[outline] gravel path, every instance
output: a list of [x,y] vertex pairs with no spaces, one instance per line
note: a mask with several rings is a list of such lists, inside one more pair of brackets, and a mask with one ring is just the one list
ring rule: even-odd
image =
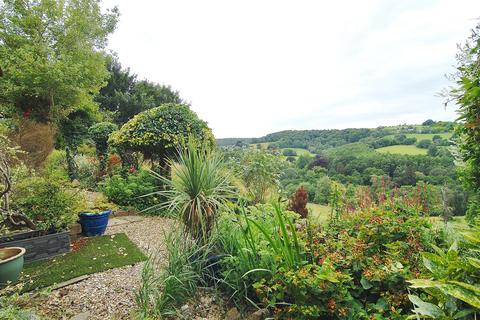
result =
[[[144,263],[140,263],[135,265],[118,268],[92,275],[86,280],[51,292],[38,308],[49,319],[69,319],[74,315],[81,313],[87,315],[84,319],[131,319],[131,311],[135,306],[134,293],[139,284],[140,273]],[[173,221],[168,219],[156,217],[140,217],[139,221],[126,223],[110,226],[107,230],[107,234],[112,234],[124,232],[147,255],[154,252],[161,255],[165,252],[164,235],[173,226]]]

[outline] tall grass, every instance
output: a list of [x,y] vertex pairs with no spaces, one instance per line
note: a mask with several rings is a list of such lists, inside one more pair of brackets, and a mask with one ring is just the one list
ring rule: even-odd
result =
[[[277,256],[281,258],[281,260],[288,269],[291,269],[298,266],[302,263],[302,252],[299,245],[295,227],[292,222],[292,220],[284,216],[284,213],[279,203],[273,204],[276,221],[277,230],[274,230],[273,234],[270,234],[267,227],[245,216],[248,225],[253,224],[264,236]],[[245,240],[251,243],[253,242],[250,231],[250,233],[244,233]],[[288,226],[290,232],[286,231]]]
[[239,208],[240,214],[233,216],[229,215],[230,223],[221,219],[219,227],[223,248],[230,256],[223,261],[223,276],[221,280],[233,297],[242,298],[254,304],[256,303],[250,298],[255,296],[252,285],[259,280],[277,272],[278,268],[283,268],[287,270],[294,270],[303,264],[305,259],[303,248],[299,243],[296,230],[293,222],[278,202],[268,206],[264,205],[259,213],[256,207]]
[[[165,240],[167,253],[167,257],[161,257],[160,255],[150,256],[144,265],[141,275],[141,284],[135,295],[135,299],[137,306],[137,315],[142,319],[162,319],[167,317],[173,317],[178,314],[178,308],[187,302],[197,291],[199,287],[205,286],[210,271],[208,261],[211,243],[201,245],[190,238],[185,238],[180,229],[177,228],[167,235]],[[163,259],[166,259],[166,265],[162,265]]]
[[159,179],[166,186],[165,190],[152,193],[166,198],[167,201],[155,207],[168,210],[169,212],[180,216],[183,222],[185,229],[193,238],[206,242],[212,230],[218,210],[225,205],[228,200],[234,195],[234,189],[230,184],[223,162],[219,154],[211,152],[198,146],[196,142],[191,139],[184,148],[178,151],[177,159],[168,161],[172,169],[172,178],[159,175],[153,171],[152,174]]

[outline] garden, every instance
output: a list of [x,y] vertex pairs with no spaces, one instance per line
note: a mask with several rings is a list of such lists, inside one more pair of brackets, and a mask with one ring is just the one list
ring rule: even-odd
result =
[[394,155],[371,151],[370,145],[380,149],[401,143],[413,147],[416,137],[390,133],[399,128],[359,129],[310,133],[305,148],[294,144],[295,139],[305,139],[304,133],[284,132],[254,142],[220,147],[208,125],[172,87],[140,79],[121,65],[116,54],[106,52],[107,38],[115,29],[119,16],[117,7],[102,14],[98,1],[7,1],[0,8],[0,57],[0,109],[0,319],[376,319],[476,319],[480,314],[480,163],[478,116],[480,112],[480,25],[460,50],[456,88],[448,96],[458,104],[460,117],[456,123],[424,124],[418,145],[427,155]]

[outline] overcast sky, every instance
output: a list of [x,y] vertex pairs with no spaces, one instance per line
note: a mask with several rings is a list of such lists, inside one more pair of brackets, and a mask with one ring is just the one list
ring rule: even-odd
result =
[[128,67],[141,78],[170,85],[191,103],[193,109],[200,117],[208,122],[216,137],[258,137],[278,130],[371,127],[408,123],[420,123],[429,118],[436,120],[454,120],[455,114],[454,105],[445,110],[442,98],[436,94],[449,84],[444,75],[454,71],[456,44],[464,42],[480,16],[480,0],[380,0],[344,1],[212,0],[106,0],[104,7],[119,6],[121,15],[117,30],[111,37],[109,48],[117,52],[123,66]]

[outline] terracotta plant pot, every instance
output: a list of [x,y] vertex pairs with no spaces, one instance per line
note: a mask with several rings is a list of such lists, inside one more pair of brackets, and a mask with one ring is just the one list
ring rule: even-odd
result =
[[24,261],[24,255],[26,251],[24,248],[18,247],[9,247],[5,248],[0,248],[0,286],[7,284],[8,281],[15,282],[18,280],[21,273],[23,269]]

